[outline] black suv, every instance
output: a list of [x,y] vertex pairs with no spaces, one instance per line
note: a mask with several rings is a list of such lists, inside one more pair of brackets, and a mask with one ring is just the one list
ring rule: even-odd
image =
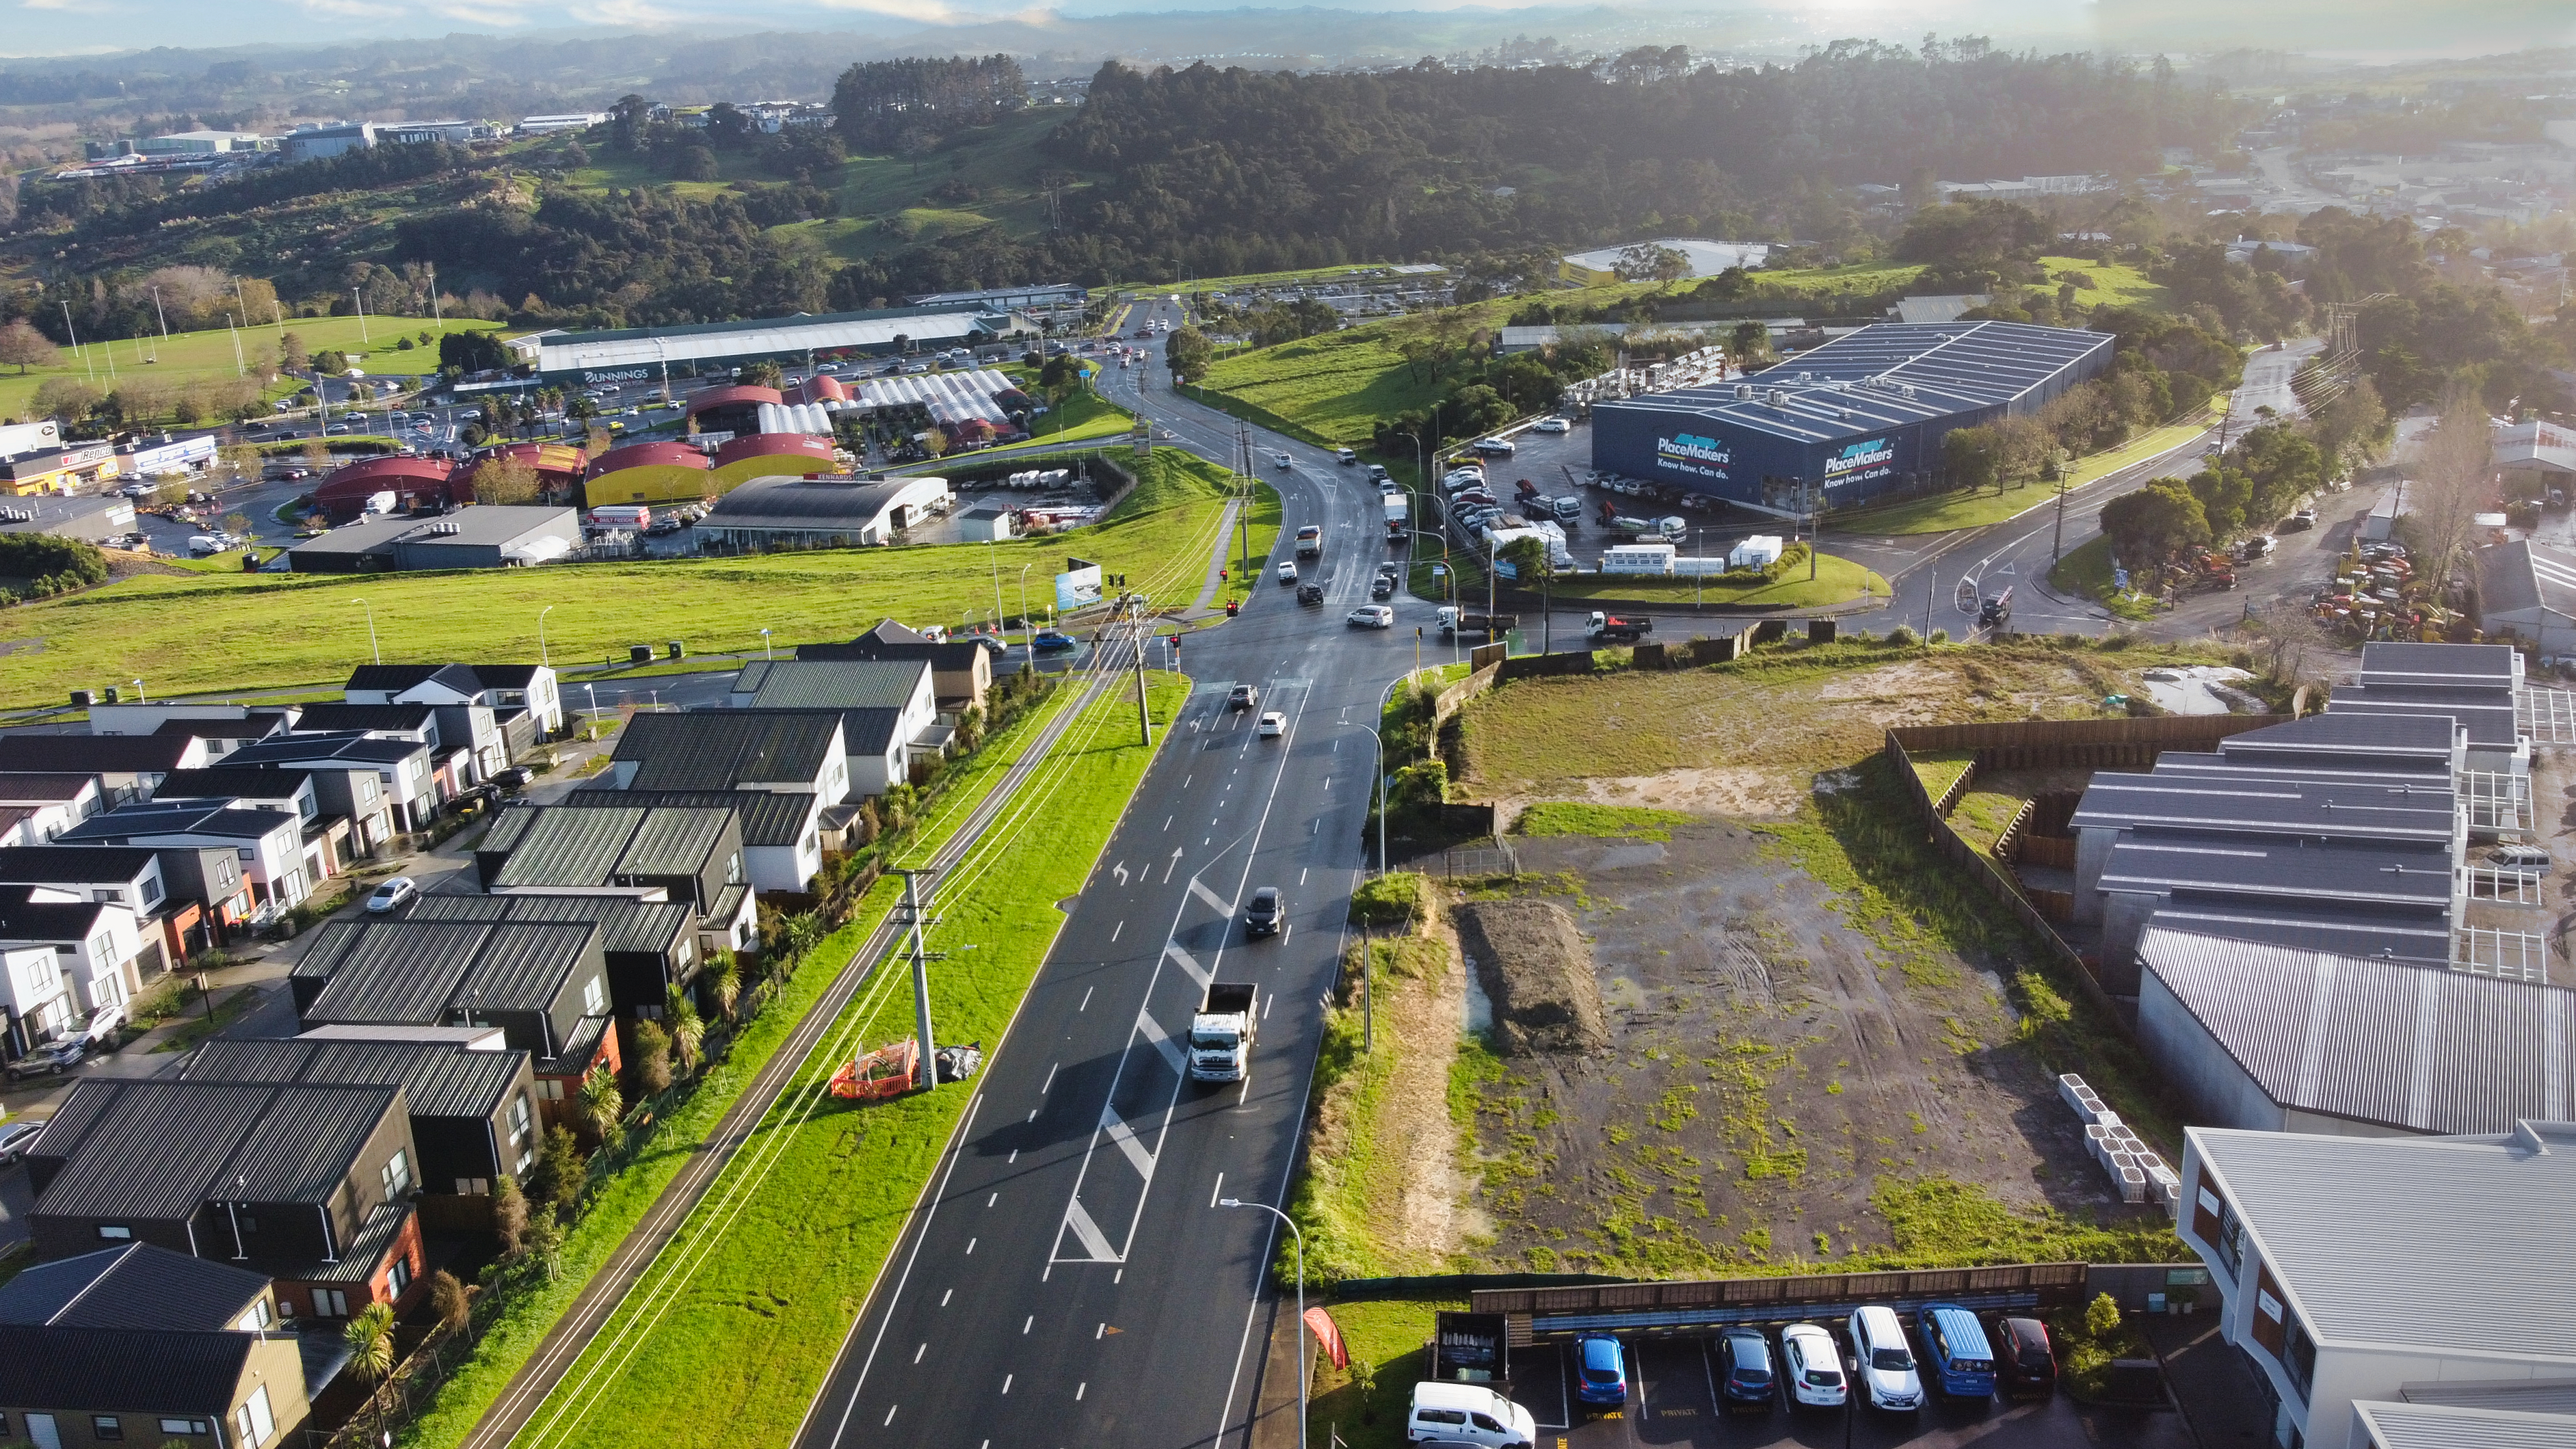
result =
[[1296,591],[1297,602],[1302,605],[1321,605],[1324,600],[1324,592],[1320,585],[1312,584],[1301,584]]
[[1747,1408],[1766,1412],[1773,1406],[1775,1391],[1770,1344],[1760,1332],[1747,1328],[1729,1328],[1721,1334],[1715,1347],[1721,1380],[1722,1406],[1728,1409]]
[[1245,915],[1245,925],[1248,936],[1256,938],[1279,933],[1284,918],[1279,887],[1265,886],[1255,890]]

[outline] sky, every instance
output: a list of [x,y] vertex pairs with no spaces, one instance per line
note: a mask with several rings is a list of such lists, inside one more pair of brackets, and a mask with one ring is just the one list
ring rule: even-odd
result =
[[[1777,22],[1784,42],[1855,35],[1911,42],[1927,32],[1988,34],[2000,42],[2189,51],[2251,45],[2360,59],[2483,54],[2576,42],[2576,4],[2566,0],[2223,0],[1828,0],[1775,0],[1746,4],[1611,0],[1620,9],[1680,12],[1760,11]],[[584,27],[893,32],[1007,16],[1041,17],[1025,0],[730,0],[721,6],[690,0],[444,0],[429,5],[386,0],[0,0],[0,56],[99,54],[157,46],[218,47],[267,42],[292,44],[437,36],[460,31],[505,34]],[[1237,9],[1243,0],[1054,0],[1054,8],[1071,15]],[[1478,8],[1503,12],[1533,7],[1476,0],[1327,0],[1335,9],[1392,12]]]

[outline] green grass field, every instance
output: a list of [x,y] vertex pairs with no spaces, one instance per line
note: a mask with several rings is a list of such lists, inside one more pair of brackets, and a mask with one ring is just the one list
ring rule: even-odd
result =
[[[1865,590],[1882,598],[1892,597],[1885,577],[1834,554],[1819,554],[1812,582],[1804,566],[1793,567],[1779,581],[1730,584],[1718,579],[1588,574],[1557,577],[1547,591],[1552,600],[1567,602],[1589,599],[1642,600],[1658,608],[1686,611],[1696,605],[1754,609],[1823,607],[1862,597]],[[1475,557],[1452,556],[1456,591],[1480,609],[1487,584]],[[1423,598],[1443,598],[1448,594],[1429,571],[1440,555],[1435,550],[1422,553],[1413,562],[1412,590]]]
[[[1839,532],[1902,535],[1943,532],[2004,522],[2055,501],[2055,486],[2036,482],[2025,486],[1949,493],[1908,500],[1882,509],[1861,510],[1832,516],[1832,527]],[[2143,433],[2120,447],[2078,460],[2067,486],[2076,488],[2186,444],[2215,425],[2217,414],[2214,409],[2206,420],[2182,422]]]
[[2038,259],[2048,277],[2047,287],[2052,291],[2064,282],[2066,273],[2080,273],[2092,280],[2092,287],[2079,287],[2075,297],[2079,306],[2087,309],[2104,304],[2134,306],[2160,313],[2172,310],[2169,290],[2148,280],[2142,271],[2125,265],[2099,263],[2080,258],[2050,256]]
[[[463,1438],[533,1352],[542,1338],[686,1162],[688,1150],[645,1151],[603,1190],[567,1237],[556,1278],[541,1291],[520,1299],[487,1331],[473,1360],[440,1390],[437,1399],[402,1437],[406,1445],[449,1445]],[[813,951],[806,966],[741,1034],[727,1062],[711,1069],[694,1094],[655,1129],[655,1140],[691,1146],[704,1140],[874,927],[901,896],[899,880],[881,880],[847,925]],[[952,836],[1051,718],[1074,699],[1070,692],[1061,692],[1028,713],[953,776],[918,832],[919,849],[927,853]]]
[[[0,417],[22,419],[36,388],[49,378],[62,377],[94,382],[104,390],[112,387],[106,362],[113,358],[119,382],[144,377],[167,387],[201,379],[229,380],[237,376],[233,332],[218,329],[174,334],[168,339],[122,339],[84,346],[87,364],[69,348],[61,349],[60,365],[19,373],[14,369],[0,369]],[[419,344],[418,334],[498,330],[501,324],[454,318],[442,324],[426,319],[372,316],[361,322],[359,317],[287,318],[283,329],[298,336],[309,353],[336,348],[348,353],[353,365],[374,376],[436,372],[436,343]],[[279,326],[265,322],[238,332],[242,358],[276,360]],[[300,381],[282,380],[270,392],[281,397],[303,386]],[[393,345],[401,337],[414,338],[415,348],[404,352]],[[157,354],[157,363],[141,360]]]
[[[702,1449],[791,1438],[973,1093],[954,1089],[861,1106],[832,1099],[821,1087],[839,1061],[911,1030],[911,997],[899,968],[844,1010],[819,1053],[712,1187],[707,1198],[515,1442],[522,1449]],[[1115,690],[1075,722],[1063,746],[939,890],[940,923],[928,943],[948,956],[930,967],[932,1000],[943,1040],[982,1041],[995,1050],[1065,918],[1053,902],[1079,891],[1154,752],[1136,743],[1131,701]],[[1167,723],[1186,699],[1186,679],[1157,673],[1149,691],[1154,715]]]
[[757,651],[764,626],[777,642],[850,637],[886,615],[912,623],[952,623],[991,601],[994,568],[1013,578],[1027,562],[1038,579],[1051,576],[1068,549],[1132,577],[1135,586],[1157,597],[1196,593],[1213,550],[1227,475],[1175,449],[1158,449],[1136,490],[1108,522],[1076,532],[997,545],[821,551],[721,559],[570,565],[463,573],[379,575],[142,574],[83,594],[21,606],[0,619],[0,702],[59,705],[69,690],[142,677],[153,695],[261,690],[336,680],[368,658],[367,604],[387,661],[537,658],[539,611],[548,608],[544,637],[551,657],[567,665],[625,656],[628,646],[680,638],[696,654]]

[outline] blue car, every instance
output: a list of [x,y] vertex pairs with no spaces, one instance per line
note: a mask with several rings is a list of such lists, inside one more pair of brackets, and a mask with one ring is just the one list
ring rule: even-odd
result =
[[1591,1334],[1579,1339],[1577,1346],[1579,1369],[1577,1399],[1583,1403],[1616,1407],[1624,1405],[1627,1395],[1623,1353],[1619,1341],[1610,1334]]
[[1077,640],[1070,636],[1054,631],[1042,631],[1035,636],[1032,642],[1034,649],[1044,652],[1053,652],[1074,649],[1077,645]]

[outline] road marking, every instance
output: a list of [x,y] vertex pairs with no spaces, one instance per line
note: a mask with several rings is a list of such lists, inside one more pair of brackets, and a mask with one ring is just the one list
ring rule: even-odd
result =
[[1151,1015],[1149,1010],[1140,1009],[1138,1028],[1158,1050],[1175,1073],[1186,1074],[1186,1055]]
[[1200,878],[1195,875],[1188,884],[1188,891],[1221,916],[1231,917],[1232,912],[1230,905],[1219,898],[1203,884]]
[[1081,1004],[1077,1008],[1078,1013],[1086,1009],[1089,1000],[1095,987],[1087,988]]
[[1087,1380],[1077,1386],[1076,1400],[1079,1401],[1083,1398],[1087,1387]]
[[1194,775],[1186,775],[1183,789],[1186,791],[1191,783],[1194,779]]
[[917,1349],[913,1363],[917,1365],[921,1362],[923,1357],[926,1353],[927,1344],[925,1340]]
[[1118,1257],[1077,1197],[1069,1201],[1064,1220],[1064,1226],[1075,1235],[1092,1261],[1117,1262]]
[[1210,1207],[1214,1208],[1217,1204],[1222,1191],[1224,1172],[1218,1172],[1215,1182],[1211,1192]]
[[1299,883],[1301,887],[1307,883],[1308,868],[1301,868]]
[[1041,1096],[1045,1095],[1051,1087],[1052,1081],[1060,1066],[1060,1063],[1051,1063],[1047,1076],[1041,1087]]
[[964,1251],[966,1255],[971,1255],[980,1238],[970,1237],[969,1243]]
[[1032,1313],[1024,1322],[1023,1336],[1027,1336],[1033,1327],[1034,1317]]
[[1005,1164],[1015,1164],[1017,1155],[1020,1149],[1014,1148]]
[[1275,993],[1265,1000],[1261,1017],[1266,1021],[1277,998]]
[[1123,931],[1123,919],[1116,924],[1113,933],[1112,941],[1115,945]]
[[954,1292],[953,1287],[944,1292],[939,1306],[944,1308],[948,1305]]
[[899,1404],[890,1407],[887,1415],[881,1427],[890,1426],[899,1408]]
[[1100,1125],[1104,1133],[1122,1150],[1137,1173],[1149,1184],[1154,1174],[1156,1160],[1125,1122],[1112,1111],[1104,1109]]
[[1012,1374],[1006,1374],[1005,1380],[1001,1390],[1003,1395],[1007,1395],[1010,1390],[1014,1377]]
[[1162,829],[1167,832],[1170,828],[1176,816],[1167,816],[1167,821]]
[[998,1193],[996,1190],[988,1199],[988,1209],[996,1205],[998,1198]]
[[1212,970],[1201,966],[1190,953],[1175,942],[1167,941],[1165,956],[1181,967],[1197,986],[1204,990],[1212,978]]

